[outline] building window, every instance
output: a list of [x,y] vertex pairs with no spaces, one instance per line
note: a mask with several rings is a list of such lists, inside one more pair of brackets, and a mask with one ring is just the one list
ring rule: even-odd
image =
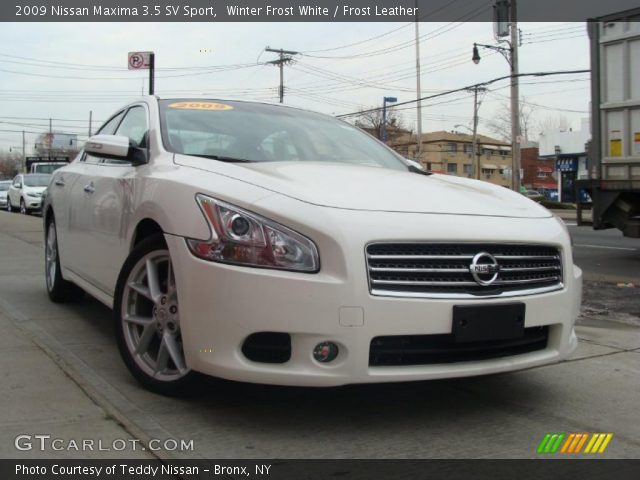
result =
[[470,154],[473,153],[473,145],[471,144],[464,144],[464,153]]
[[482,174],[487,175],[492,175],[494,173],[494,169],[482,168]]
[[487,148],[483,148],[482,150],[482,154],[487,155],[485,156],[490,156],[492,154],[492,150]]
[[474,169],[472,164],[464,164],[463,167],[463,171],[464,173],[469,175],[473,174]]
[[427,162],[427,170],[430,171],[432,170],[432,164],[431,162]]
[[504,157],[508,156],[507,155],[507,150],[505,150],[501,149],[500,151],[500,155]]
[[453,153],[457,152],[457,144],[455,143],[447,143],[445,147],[445,151],[448,152]]
[[537,178],[541,178],[542,179],[547,178],[547,173],[542,171],[538,171],[537,174]]
[[450,173],[457,174],[457,164],[455,163],[448,163],[447,166],[447,172]]

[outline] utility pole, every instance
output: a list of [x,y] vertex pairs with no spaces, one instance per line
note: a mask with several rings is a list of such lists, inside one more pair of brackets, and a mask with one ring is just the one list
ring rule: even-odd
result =
[[417,101],[417,158],[420,163],[422,162],[422,143],[421,139],[422,131],[422,124],[421,77],[420,52],[419,22],[418,9],[418,0],[415,1],[416,8],[415,31],[416,55],[416,86],[418,103]]
[[[519,73],[518,60],[519,32],[517,22],[516,0],[498,0],[495,7],[497,16],[496,35],[501,38],[510,34],[509,48],[499,46],[474,43],[472,61],[476,64],[480,63],[479,46],[499,52],[508,61],[510,68],[510,78],[511,128],[512,146],[511,150],[512,156],[512,190],[520,192],[520,177],[521,155],[520,143],[521,139],[520,131],[519,98],[519,82],[518,77]],[[509,29],[503,28],[503,17],[506,23],[507,16]],[[508,16],[506,8],[508,8]]]
[[486,92],[486,88],[476,85],[471,89],[474,93],[474,106],[473,125],[472,148],[474,164],[474,168],[475,178],[479,180],[480,178],[480,153],[477,147],[477,137],[478,115],[479,106],[478,99],[478,92]]
[[283,69],[285,64],[289,63],[293,60],[291,55],[295,55],[299,54],[299,52],[280,49],[273,49],[268,46],[265,49],[265,51],[279,54],[279,59],[271,61],[266,63],[279,66],[280,81],[279,92],[279,102],[283,104],[284,96],[284,76]]
[[52,122],[52,119],[50,116],[49,123],[49,147],[47,153],[47,159],[51,160],[50,159],[52,146],[53,144]]
[[92,133],[92,112],[90,109],[89,117],[89,121],[88,136],[91,137]]
[[26,174],[26,153],[25,146],[26,148],[25,141],[25,132],[23,129],[22,134],[22,142],[23,162],[23,170]]
[[518,53],[519,35],[517,23],[517,19],[516,0],[510,0],[510,7],[509,11],[510,21],[511,59],[511,124],[513,172],[512,173],[512,189],[518,193],[520,190],[520,178],[521,158],[520,139],[521,141],[520,126],[519,103],[519,81],[518,76],[519,72],[518,61]]

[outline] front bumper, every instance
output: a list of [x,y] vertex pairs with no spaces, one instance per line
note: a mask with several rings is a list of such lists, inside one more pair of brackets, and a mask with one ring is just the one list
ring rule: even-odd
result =
[[32,210],[40,210],[42,207],[42,198],[40,197],[32,197],[26,196],[28,197],[24,197],[25,205],[27,209]]
[[[363,246],[370,240],[385,240],[396,214],[377,214],[374,228],[371,217],[359,213],[349,224],[354,229],[338,241],[333,238],[309,235],[317,241],[323,266],[317,275],[233,266],[203,261],[190,254],[183,237],[166,235],[178,286],[183,341],[187,363],[192,369],[214,376],[247,382],[304,386],[334,386],[346,384],[421,380],[478,375],[510,371],[552,363],[567,357],[578,346],[573,326],[580,307],[582,273],[564,254],[564,284],[562,290],[531,296],[467,300],[381,297],[371,295],[368,286]],[[483,360],[408,366],[369,366],[369,345],[374,337],[398,335],[434,335],[451,333],[453,305],[510,303],[515,301],[525,302],[526,308],[525,327],[549,326],[549,336],[546,348],[527,353]],[[552,219],[509,219],[510,225],[505,231],[504,219],[469,217],[464,220],[464,232],[488,232],[476,236],[474,240],[508,241],[522,241],[533,238],[556,245],[565,252],[571,252],[566,237],[558,223]],[[291,337],[291,359],[283,364],[270,364],[251,361],[242,354],[242,344],[249,335],[264,331],[289,333]],[[438,216],[438,233],[432,232],[428,241],[461,239],[459,218]],[[314,360],[312,353],[315,346],[322,341],[333,341],[341,348],[338,357],[332,363],[322,364]],[[424,239],[424,232],[404,232],[403,239]],[[423,214],[419,223],[425,225]]]

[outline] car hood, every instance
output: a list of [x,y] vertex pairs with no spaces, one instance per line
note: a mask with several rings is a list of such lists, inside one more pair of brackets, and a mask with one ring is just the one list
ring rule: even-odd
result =
[[48,187],[44,186],[33,187],[25,185],[23,189],[25,193],[31,193],[40,194]]
[[176,154],[175,161],[179,165],[189,166],[234,178],[298,200],[320,206],[352,210],[493,216],[531,218],[547,218],[551,216],[551,212],[525,197],[506,188],[483,182],[439,174],[425,175],[370,166],[341,164],[324,162],[261,162],[232,164]]

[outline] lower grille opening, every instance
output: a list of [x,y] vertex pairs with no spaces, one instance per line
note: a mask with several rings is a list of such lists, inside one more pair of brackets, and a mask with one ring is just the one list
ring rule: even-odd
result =
[[390,366],[421,365],[475,361],[522,354],[534,351],[545,349],[548,341],[549,326],[526,328],[522,337],[516,339],[487,341],[464,343],[456,343],[452,334],[426,335],[382,336],[373,338],[370,345],[369,366]]
[[263,363],[270,363],[274,364],[287,362],[291,356],[291,339],[289,334],[276,332],[260,332],[249,335],[245,340],[242,347],[242,351],[245,357],[251,361]]

